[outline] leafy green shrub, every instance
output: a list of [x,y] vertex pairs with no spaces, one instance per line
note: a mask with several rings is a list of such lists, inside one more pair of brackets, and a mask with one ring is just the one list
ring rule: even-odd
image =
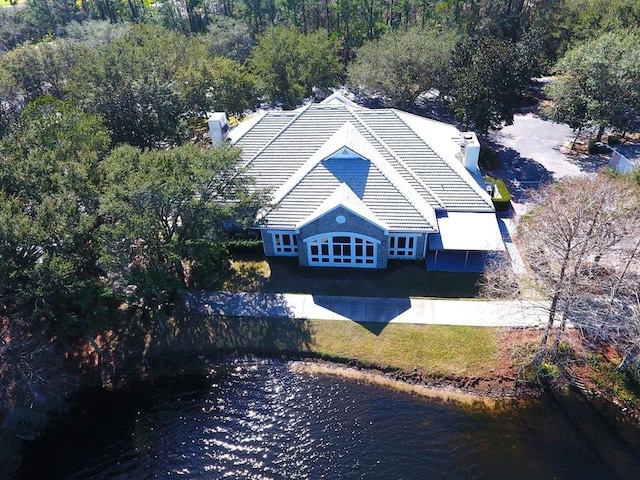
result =
[[246,253],[250,253],[259,254],[263,252],[263,245],[261,240],[251,239],[231,239],[233,240],[228,240],[225,244],[230,254]]
[[540,383],[545,384],[556,379],[560,376],[560,370],[559,366],[553,363],[548,361],[543,361],[537,369],[536,373]]
[[588,145],[588,152],[591,154],[606,154],[611,152],[611,148],[607,145],[601,142],[594,139],[590,139]]
[[621,144],[621,138],[618,136],[614,135],[610,135],[607,140],[607,144],[610,146],[617,146]]

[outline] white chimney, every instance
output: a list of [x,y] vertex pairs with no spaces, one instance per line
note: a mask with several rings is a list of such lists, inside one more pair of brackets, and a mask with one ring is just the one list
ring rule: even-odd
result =
[[229,127],[227,119],[225,112],[214,112],[209,115],[208,122],[209,130],[212,141],[212,143],[214,146],[221,143],[226,139],[228,135]]
[[462,141],[461,146],[463,165],[469,171],[474,174],[479,174],[478,162],[480,151],[480,144],[474,132],[462,132]]

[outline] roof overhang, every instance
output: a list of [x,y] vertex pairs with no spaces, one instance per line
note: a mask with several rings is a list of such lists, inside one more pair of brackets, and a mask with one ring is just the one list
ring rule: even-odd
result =
[[439,228],[439,232],[431,236],[429,240],[429,245],[432,250],[482,251],[505,251],[504,242],[494,213],[474,212],[447,212],[437,218]]

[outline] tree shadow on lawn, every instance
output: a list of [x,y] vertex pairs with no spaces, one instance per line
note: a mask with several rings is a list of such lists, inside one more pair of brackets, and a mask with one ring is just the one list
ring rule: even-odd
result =
[[570,152],[569,154],[565,154],[565,156],[569,162],[578,166],[582,172],[594,173],[599,171],[608,166],[610,155],[591,154],[589,155],[577,152]]
[[[312,333],[310,322],[305,319],[295,319],[284,299],[278,295],[248,296],[243,303],[247,316],[226,316],[218,314],[215,310],[205,308],[209,293],[185,292],[184,304],[177,305],[171,317],[161,321],[153,321],[135,316],[124,316],[120,324],[114,327],[108,338],[102,341],[104,348],[96,373],[100,374],[102,384],[116,384],[132,376],[135,378],[166,369],[180,369],[182,361],[201,355],[232,353],[296,353],[309,351],[311,347]],[[263,312],[277,312],[282,316],[270,317]]]

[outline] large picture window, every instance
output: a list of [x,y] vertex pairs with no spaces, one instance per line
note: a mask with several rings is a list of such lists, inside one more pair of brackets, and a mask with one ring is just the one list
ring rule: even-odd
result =
[[321,235],[310,238],[307,242],[309,265],[316,266],[342,266],[368,268],[375,268],[377,264],[377,240],[357,234],[342,233],[340,234],[331,234]]
[[415,235],[392,234],[389,238],[389,258],[411,259],[415,259],[417,251],[417,236]]
[[290,233],[272,233],[273,246],[274,250],[274,254],[280,256],[294,256],[298,254],[297,235]]

